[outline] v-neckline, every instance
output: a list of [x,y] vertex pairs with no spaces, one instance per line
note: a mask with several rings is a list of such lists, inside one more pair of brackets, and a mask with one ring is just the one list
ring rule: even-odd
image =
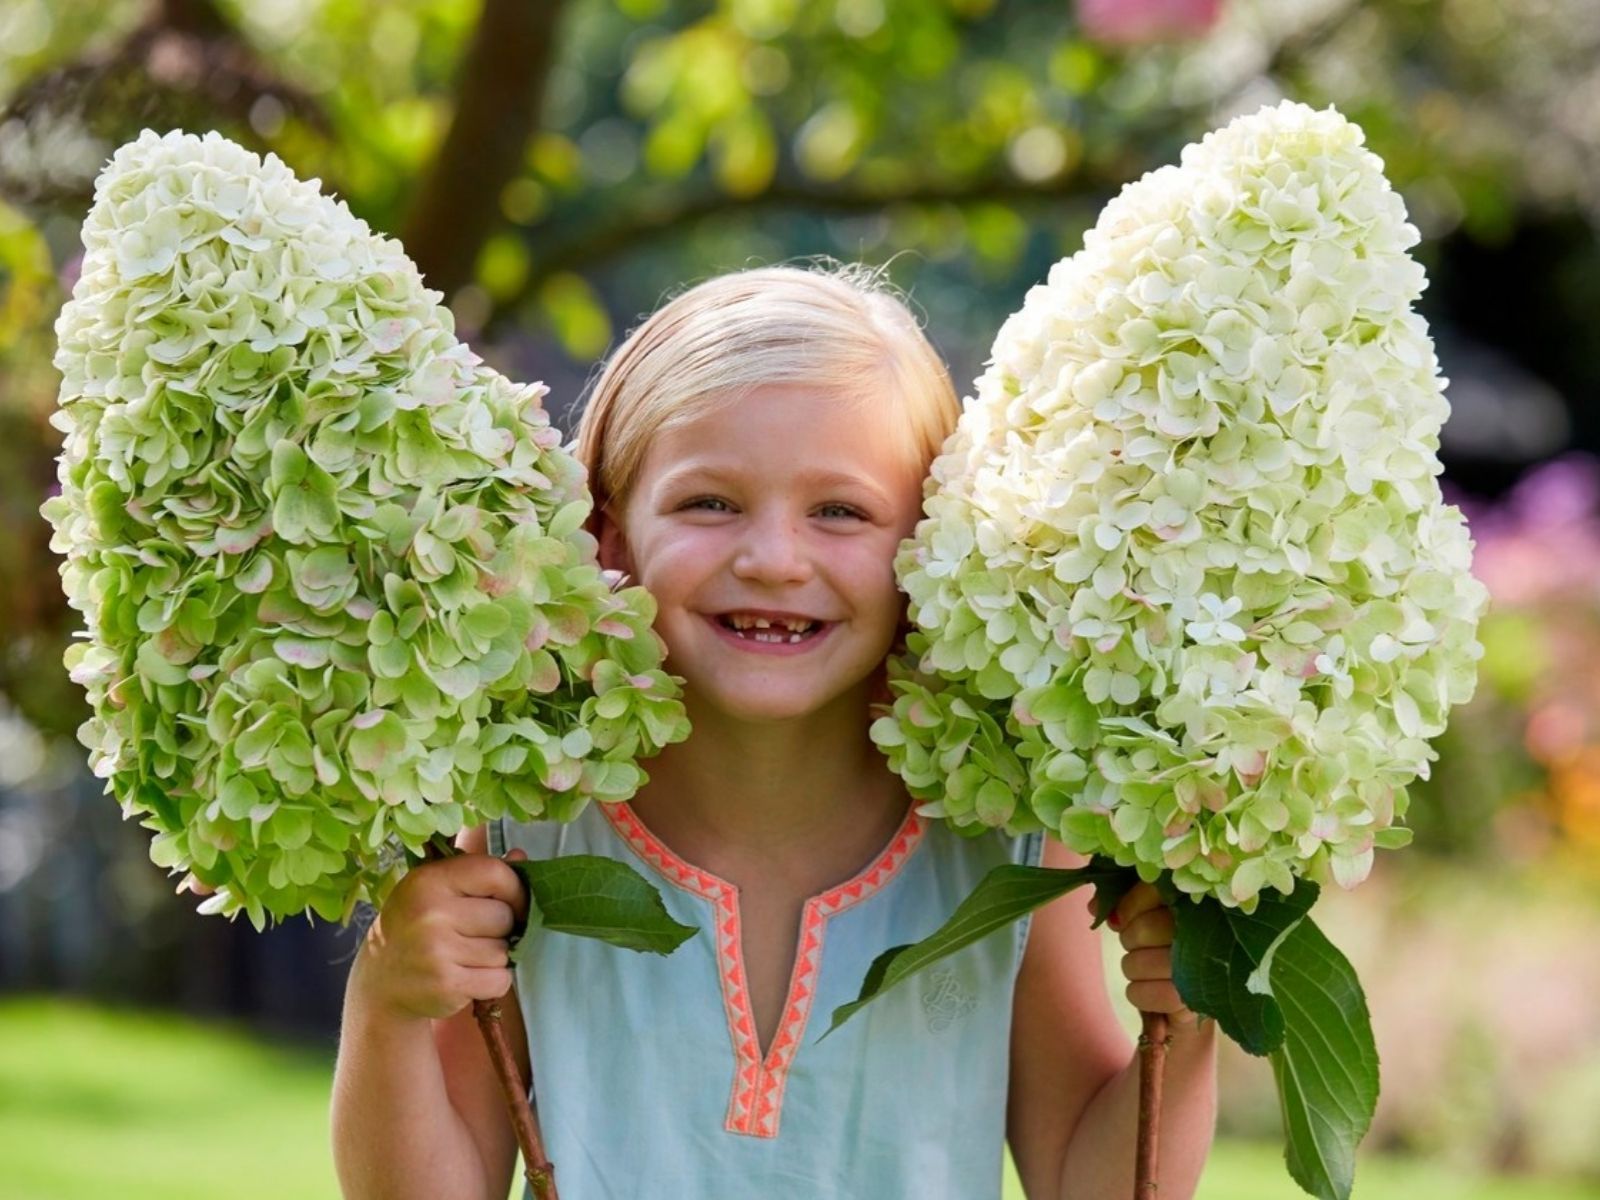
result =
[[675,887],[710,901],[717,915],[714,937],[722,994],[735,1061],[734,1081],[724,1128],[733,1133],[765,1138],[777,1137],[784,1087],[810,1015],[828,920],[875,894],[897,873],[922,841],[928,822],[911,806],[890,841],[862,870],[841,883],[812,896],[804,902],[790,978],[779,1023],[765,1055],[761,1051],[745,972],[738,886],[683,859],[650,830],[627,802],[600,805],[605,817],[622,841],[645,863]]

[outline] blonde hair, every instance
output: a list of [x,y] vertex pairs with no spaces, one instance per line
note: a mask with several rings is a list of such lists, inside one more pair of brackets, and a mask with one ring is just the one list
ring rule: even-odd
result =
[[597,515],[604,507],[625,508],[654,436],[731,403],[755,389],[769,385],[805,383],[859,403],[890,402],[901,410],[908,449],[926,469],[955,425],[961,410],[948,371],[905,304],[872,268],[832,264],[817,270],[786,266],[751,269],[711,278],[674,297],[635,328],[610,358],[592,388],[577,429],[576,455],[586,468]]

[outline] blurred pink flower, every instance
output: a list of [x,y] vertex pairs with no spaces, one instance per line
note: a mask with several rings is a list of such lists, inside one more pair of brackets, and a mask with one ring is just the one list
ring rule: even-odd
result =
[[1539,526],[1561,525],[1600,516],[1600,460],[1584,452],[1572,452],[1546,462],[1523,477],[1512,490],[1509,499],[1510,508],[1522,521]]
[[1473,571],[1489,588],[1497,606],[1565,602],[1589,606],[1600,603],[1600,460],[1575,452],[1540,465],[1523,478],[1500,505],[1465,505],[1477,547]]
[[62,292],[70,294],[81,274],[84,255],[80,252],[63,262],[58,273],[58,282]]
[[1220,17],[1221,0],[1078,0],[1077,9],[1083,33],[1091,40],[1109,44],[1132,45],[1200,37],[1209,31]]

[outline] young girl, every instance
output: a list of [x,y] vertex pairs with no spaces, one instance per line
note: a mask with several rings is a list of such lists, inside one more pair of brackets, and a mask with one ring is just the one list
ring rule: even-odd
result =
[[[1125,1198],[1133,1189],[1139,1063],[1109,1004],[1086,895],[1077,892],[964,950],[886,994],[826,1040],[817,1040],[880,951],[930,935],[992,866],[1010,861],[1074,867],[1084,860],[1040,836],[967,838],[919,816],[867,733],[904,612],[891,561],[919,518],[925,472],[959,413],[949,376],[903,304],[858,275],[774,267],[714,278],[666,304],[628,337],[598,380],[579,427],[578,452],[589,471],[602,564],[645,585],[660,605],[655,625],[684,684],[692,735],[648,762],[650,781],[628,805],[592,806],[572,824],[496,825],[462,835],[467,856],[420,866],[403,881],[368,934],[349,981],[332,1110],[335,1157],[346,1197],[504,1200],[517,1150],[468,1002],[518,991],[506,1014],[564,1200],[818,1199],[993,1200],[999,1196],[1003,1142],[1009,1142],[1029,1198]],[[525,907],[516,875],[499,857],[606,854],[654,879],[672,915],[700,931],[668,958],[536,930],[513,979],[504,939]],[[1183,1007],[1170,980],[1171,916],[1143,884],[1118,909],[1130,1001],[1172,1015],[1160,1143],[1162,1200],[1191,1196],[1212,1137],[1215,1033]]]

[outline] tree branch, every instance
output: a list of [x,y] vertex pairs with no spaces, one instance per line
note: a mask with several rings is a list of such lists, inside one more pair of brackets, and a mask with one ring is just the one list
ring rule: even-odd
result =
[[906,205],[994,203],[1027,204],[1120,187],[1140,165],[1131,154],[1086,171],[1067,172],[1044,182],[1032,183],[997,174],[950,182],[928,182],[900,189],[832,187],[795,180],[779,181],[756,195],[738,196],[706,190],[688,191],[669,197],[636,195],[623,203],[594,215],[578,212],[569,219],[552,221],[529,232],[532,267],[522,287],[492,314],[487,332],[491,334],[556,273],[594,268],[623,254],[672,235],[710,216],[792,210],[823,214],[868,214]]
[[471,280],[476,258],[490,230],[499,222],[499,195],[522,167],[524,148],[539,125],[546,82],[555,49],[555,29],[562,6],[559,0],[484,0],[483,11],[458,79],[455,109],[451,124],[404,225],[401,240],[430,285],[448,296]]
[[[1077,169],[1035,184],[997,173],[959,181],[922,182],[899,190],[817,185],[801,179],[780,180],[757,195],[737,196],[709,190],[709,185],[668,194],[634,191],[622,203],[606,208],[585,195],[569,216],[559,217],[527,232],[532,267],[522,287],[491,314],[486,332],[491,335],[555,274],[597,267],[627,252],[668,237],[710,216],[798,209],[819,214],[873,213],[904,205],[993,203],[1027,204],[1118,189],[1151,165],[1147,158],[1149,142],[1173,131],[1174,114],[1163,111],[1124,131],[1119,140],[1126,150],[1107,160],[1080,163]],[[1349,2],[1278,42],[1256,77],[1277,75],[1296,67],[1302,58],[1349,20],[1356,6]]]

